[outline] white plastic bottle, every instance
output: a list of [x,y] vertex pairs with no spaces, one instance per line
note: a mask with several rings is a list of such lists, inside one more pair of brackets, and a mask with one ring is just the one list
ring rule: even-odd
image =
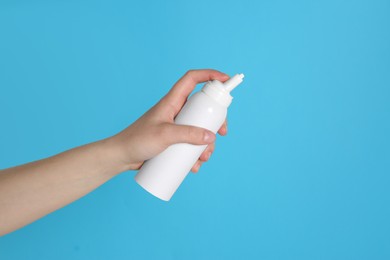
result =
[[[207,145],[195,145],[184,143],[172,145],[155,157],[145,162],[140,170],[135,177],[136,182],[146,190],[155,196],[165,201],[169,201],[202,153],[206,149]],[[175,118],[175,123],[182,125],[190,125],[205,128],[216,133],[222,125],[227,115],[227,109],[232,100],[231,91],[242,82],[244,74],[237,74],[224,83],[217,80],[210,81],[205,84],[202,90],[192,95]]]

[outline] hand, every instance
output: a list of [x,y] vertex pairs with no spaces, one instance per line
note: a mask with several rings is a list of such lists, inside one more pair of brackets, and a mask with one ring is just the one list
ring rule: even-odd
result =
[[[159,102],[129,127],[116,135],[109,138],[72,149],[48,158],[0,171],[0,236],[21,227],[62,207],[83,196],[123,171],[139,169],[145,160],[152,158],[163,151],[169,146],[176,143],[189,143],[197,145],[209,144],[191,170],[197,172],[202,162],[207,161],[214,149],[215,135],[208,130],[192,126],[174,125],[174,118],[179,112],[197,83],[215,79],[225,82],[230,76],[214,70],[191,70],[185,74]],[[219,131],[220,135],[225,135],[227,131],[226,121]]]
[[[120,162],[124,164],[124,169],[129,170],[135,170],[140,168],[145,160],[150,159],[163,151],[169,146],[176,143],[188,143],[198,145],[209,144],[192,168],[192,172],[197,172],[203,162],[207,161],[213,152],[215,147],[215,134],[205,129],[193,126],[175,125],[174,119],[185,103],[189,95],[198,83],[200,83],[215,79],[223,82],[230,78],[229,76],[219,71],[208,69],[203,70],[190,70],[184,75],[160,101],[135,122],[123,131],[107,140],[117,151],[116,155]],[[218,132],[221,135],[227,135],[227,125],[226,120]]]

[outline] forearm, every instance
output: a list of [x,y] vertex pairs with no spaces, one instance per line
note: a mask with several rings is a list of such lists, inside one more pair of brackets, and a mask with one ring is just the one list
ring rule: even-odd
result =
[[114,176],[127,168],[115,160],[115,150],[107,139],[76,148],[70,150],[49,158],[0,171],[0,235],[6,234],[58,209],[74,201],[88,193],[107,181]]

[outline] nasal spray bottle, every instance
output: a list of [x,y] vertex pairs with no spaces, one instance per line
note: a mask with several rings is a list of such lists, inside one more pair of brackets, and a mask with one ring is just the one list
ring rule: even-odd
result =
[[[169,201],[202,153],[206,149],[207,145],[195,145],[184,143],[181,143],[172,145],[155,157],[145,162],[135,177],[136,182],[146,190],[155,196],[165,201]],[[202,90],[192,95],[185,104],[175,119],[175,123],[179,125],[190,125],[204,128],[216,133],[222,125],[227,115],[227,109],[231,103],[232,99],[230,92],[242,82],[244,74],[237,74],[224,83],[217,80],[209,81],[203,86]]]

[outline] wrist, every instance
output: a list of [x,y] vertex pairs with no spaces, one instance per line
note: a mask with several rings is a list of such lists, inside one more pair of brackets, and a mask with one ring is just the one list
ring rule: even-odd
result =
[[134,163],[130,161],[129,155],[125,156],[126,152],[121,141],[116,139],[116,135],[108,138],[98,141],[100,147],[100,155],[101,159],[105,162],[107,168],[110,169],[112,175],[114,176],[122,172],[130,170],[135,170],[139,169],[142,163]]
[[113,177],[125,171],[130,170],[129,166],[121,159],[121,155],[120,148],[111,138],[107,138],[96,142],[98,154],[97,159],[102,165],[105,169],[105,172],[109,175]]

